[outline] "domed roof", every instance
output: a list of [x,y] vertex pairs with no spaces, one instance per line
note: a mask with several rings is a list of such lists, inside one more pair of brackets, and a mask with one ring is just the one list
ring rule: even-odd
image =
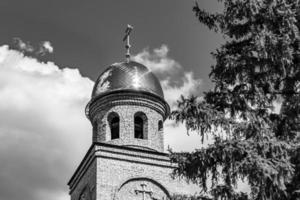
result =
[[127,63],[128,62],[117,63],[112,65],[105,70],[97,79],[93,89],[92,95],[92,99],[103,94],[108,93],[114,91],[125,90],[129,89],[131,90],[148,92],[158,96],[164,98],[163,90],[162,89],[160,83],[156,77],[148,68],[141,64],[136,62],[131,61]]

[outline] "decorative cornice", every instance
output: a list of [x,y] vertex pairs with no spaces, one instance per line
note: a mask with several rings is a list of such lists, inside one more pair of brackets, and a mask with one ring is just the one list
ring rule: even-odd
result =
[[143,149],[139,149],[126,146],[122,146],[104,143],[98,142],[94,142],[91,146],[83,159],[75,171],[75,172],[68,182],[69,187],[71,192],[76,186],[86,171],[93,162],[96,157],[126,161],[140,163],[150,165],[155,165],[163,167],[171,168],[175,168],[176,164],[175,163],[171,163],[169,158],[169,154],[165,153],[148,150]]
[[168,116],[170,112],[170,108],[166,101],[162,98],[157,95],[144,91],[139,91],[128,89],[124,90],[113,91],[109,92],[97,97],[89,102],[86,108],[86,114],[90,120],[93,120],[97,112],[98,112],[104,108],[110,107],[118,105],[135,105],[147,107],[156,111],[162,115],[165,120]]

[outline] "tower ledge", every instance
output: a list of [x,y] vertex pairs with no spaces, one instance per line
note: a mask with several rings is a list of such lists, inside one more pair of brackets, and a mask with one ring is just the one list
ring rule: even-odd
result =
[[79,165],[71,178],[68,182],[68,185],[70,189],[70,195],[81,179],[97,157],[102,158],[127,162],[156,166],[173,169],[176,167],[176,164],[170,162],[169,154],[160,152],[154,152],[156,151],[134,148],[130,147],[111,144],[105,143],[97,142],[92,144],[88,151]]

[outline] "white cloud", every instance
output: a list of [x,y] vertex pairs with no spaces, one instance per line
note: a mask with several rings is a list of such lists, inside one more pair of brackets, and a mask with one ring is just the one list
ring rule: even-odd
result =
[[143,64],[149,68],[155,75],[157,75],[160,80],[165,96],[167,102],[172,106],[174,105],[181,95],[189,96],[193,94],[196,95],[200,94],[201,84],[201,79],[195,79],[193,72],[185,71],[183,67],[176,61],[168,56],[169,50],[167,46],[163,44],[160,48],[155,48],[152,52],[147,49],[145,49],[141,52],[136,55],[134,55],[132,59]]
[[34,46],[29,43],[31,42],[25,42],[21,39],[17,37],[13,39],[13,42],[16,49],[20,51],[29,55],[32,54],[36,56],[43,56],[47,54],[48,53],[53,53],[54,49],[50,41],[44,41],[40,43],[37,47],[34,47]]
[[170,104],[171,108],[175,106],[176,102],[180,97],[182,95],[186,97],[189,96],[194,95],[198,95],[201,90],[202,84],[202,83],[201,79],[196,79],[194,78],[194,74],[191,72],[185,72],[182,78],[182,84],[178,86],[172,86],[170,83],[170,79],[168,79],[161,81],[162,86],[164,90],[164,93],[166,101]]
[[47,53],[53,53],[54,49],[52,45],[49,41],[44,41],[40,44],[39,51],[38,49],[37,54],[44,55]]
[[133,56],[133,60],[142,63],[155,73],[159,74],[164,73],[172,74],[172,73],[176,72],[181,69],[181,67],[179,63],[169,57],[168,58],[168,54],[169,50],[167,46],[163,44],[160,48],[155,48],[152,53],[148,48],[145,49],[141,52],[136,55]]
[[187,132],[185,125],[181,124],[174,124],[174,122],[170,120],[166,120],[165,123],[164,128],[165,142],[165,149],[171,148],[174,151],[193,151],[196,149],[207,146],[208,143],[206,142],[202,144],[201,139],[201,138],[197,132],[191,132],[190,131],[188,135]]
[[87,78],[82,77],[77,69],[72,69],[66,68],[60,69],[55,64],[50,62],[44,63],[40,62],[33,58],[27,57],[17,51],[8,49],[8,46],[0,46],[0,139],[1,143],[0,148],[0,199],[5,200],[12,199],[16,200],[21,199],[45,199],[49,200],[58,198],[63,199],[69,199],[67,191],[66,183],[74,171],[76,165],[79,163],[91,142],[90,131],[91,133],[91,127],[84,115],[84,108],[89,99],[93,84],[93,82]]
[[22,52],[32,52],[34,51],[34,47],[28,42],[25,42],[20,39],[21,38],[15,37],[17,38],[13,38],[13,41],[16,46],[17,49]]

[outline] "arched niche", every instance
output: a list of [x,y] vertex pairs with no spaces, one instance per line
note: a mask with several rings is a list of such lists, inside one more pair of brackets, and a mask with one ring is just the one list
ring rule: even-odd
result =
[[109,126],[110,135],[110,139],[112,140],[120,138],[120,118],[118,114],[119,113],[114,112],[110,112],[112,113],[109,113],[107,119]]
[[136,112],[134,116],[134,138],[139,139],[148,139],[148,119],[145,113],[141,112]]
[[170,195],[168,191],[163,185],[153,179],[142,177],[138,178],[133,178],[129,179],[120,185],[120,186],[117,190],[114,196],[114,200],[147,200],[170,200]]

